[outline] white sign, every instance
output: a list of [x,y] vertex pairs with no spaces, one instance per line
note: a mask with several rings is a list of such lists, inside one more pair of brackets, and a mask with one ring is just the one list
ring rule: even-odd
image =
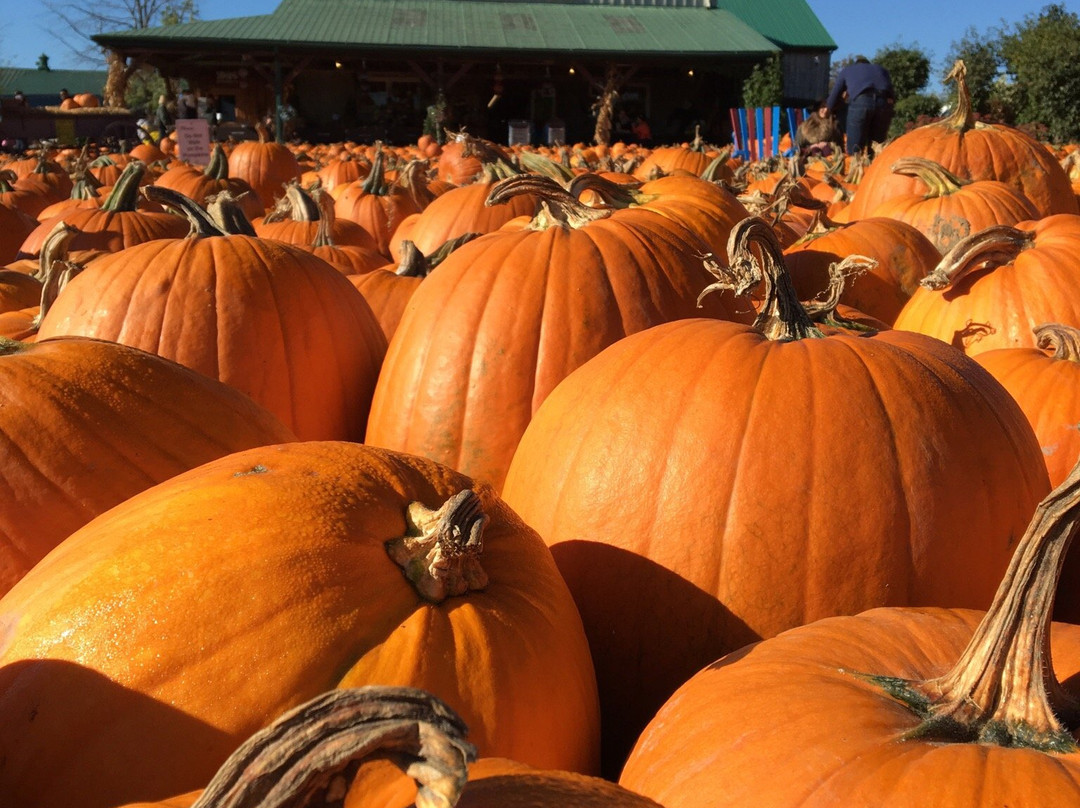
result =
[[175,123],[175,133],[179,158],[195,165],[207,165],[210,161],[210,134],[208,121],[200,118],[192,119],[177,119]]

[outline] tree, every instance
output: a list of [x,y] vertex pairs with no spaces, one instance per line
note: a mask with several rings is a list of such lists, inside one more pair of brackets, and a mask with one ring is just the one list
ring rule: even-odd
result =
[[909,47],[898,45],[893,45],[879,50],[872,60],[886,69],[890,75],[897,100],[916,95],[925,89],[930,75],[930,59],[916,46]]
[[754,66],[750,74],[744,82],[742,87],[743,105],[747,107],[766,107],[781,104],[783,96],[783,78],[780,57],[775,55],[769,57],[766,61]]
[[952,43],[948,56],[945,61],[947,67],[942,76],[946,76],[957,60],[962,60],[966,68],[966,80],[975,112],[986,115],[993,112],[995,105],[994,100],[995,90],[1001,73],[1002,59],[1000,51],[1001,32],[990,31],[980,34],[972,26],[960,40]]
[[1010,31],[1004,32],[1000,40],[1000,51],[1006,74],[1009,94],[1014,106],[1017,124],[1044,124],[1051,139],[1057,142],[1064,142],[1080,138],[1080,107],[1075,100],[1080,97],[1080,18],[1060,4],[1045,6],[1038,14],[1028,15]]
[[942,102],[936,95],[924,92],[930,77],[931,67],[930,58],[916,46],[905,46],[897,44],[879,50],[875,55],[873,61],[885,68],[890,74],[895,96],[893,115],[889,136],[894,137],[902,133],[919,119],[939,116]]
[[100,65],[106,55],[91,37],[100,33],[165,25],[189,21],[198,18],[198,8],[195,0],[100,0],[94,3],[66,0],[45,0],[45,7],[63,24],[52,31],[52,35],[66,48],[77,61],[87,65]]

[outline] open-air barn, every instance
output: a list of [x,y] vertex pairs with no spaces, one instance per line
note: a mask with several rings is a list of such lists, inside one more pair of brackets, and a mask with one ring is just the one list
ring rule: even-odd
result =
[[806,107],[826,93],[833,41],[805,0],[399,0],[283,0],[271,14],[99,34],[94,40],[114,52],[115,65],[153,64],[166,76],[186,80],[201,97],[213,97],[223,121],[250,126],[263,119],[272,122],[279,136],[295,135],[315,140],[408,141],[419,135],[425,116],[437,109],[448,127],[499,140],[521,138],[536,142],[589,140],[594,126],[594,104],[609,80],[618,92],[614,135],[640,114],[648,120],[657,143],[690,138],[697,123],[706,137],[719,141],[730,136],[729,108],[739,104],[742,84],[755,66],[776,55],[781,59],[786,104]]

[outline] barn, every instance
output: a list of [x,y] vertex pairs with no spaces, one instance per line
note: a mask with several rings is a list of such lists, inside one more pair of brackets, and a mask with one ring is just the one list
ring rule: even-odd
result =
[[617,128],[639,114],[649,120],[656,142],[674,142],[690,136],[699,123],[707,137],[719,141],[729,137],[728,109],[740,102],[742,83],[755,67],[774,57],[781,61],[785,104],[807,106],[824,95],[828,87],[830,54],[837,46],[804,0],[347,0],[283,0],[271,14],[105,33],[93,39],[113,52],[116,65],[151,64],[165,76],[186,80],[202,98],[212,98],[224,122],[242,127],[267,119],[281,136],[294,135],[317,141],[344,140],[401,142],[415,140],[431,107],[444,108],[448,126],[500,141],[519,137],[535,142],[588,140],[593,130],[596,100],[609,80],[617,91]]

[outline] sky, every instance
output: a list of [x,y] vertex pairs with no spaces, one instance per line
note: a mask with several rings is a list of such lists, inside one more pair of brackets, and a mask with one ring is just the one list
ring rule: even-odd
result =
[[[838,46],[833,55],[834,60],[861,53],[871,57],[880,48],[891,46],[916,46],[931,59],[935,76],[941,73],[952,43],[960,39],[973,27],[980,35],[1003,24],[1010,27],[1030,14],[1037,14],[1050,0],[907,0],[884,2],[880,0],[809,0],[810,5]],[[45,4],[46,0],[3,0],[5,22],[0,28],[0,66],[33,67],[40,53],[49,54],[51,67],[72,69],[97,66],[78,63],[52,31],[66,33]],[[278,0],[197,0],[201,20],[272,13]],[[1063,4],[1071,12],[1080,14],[1080,0],[1063,0]],[[78,0],[53,0],[53,4],[74,2]]]

